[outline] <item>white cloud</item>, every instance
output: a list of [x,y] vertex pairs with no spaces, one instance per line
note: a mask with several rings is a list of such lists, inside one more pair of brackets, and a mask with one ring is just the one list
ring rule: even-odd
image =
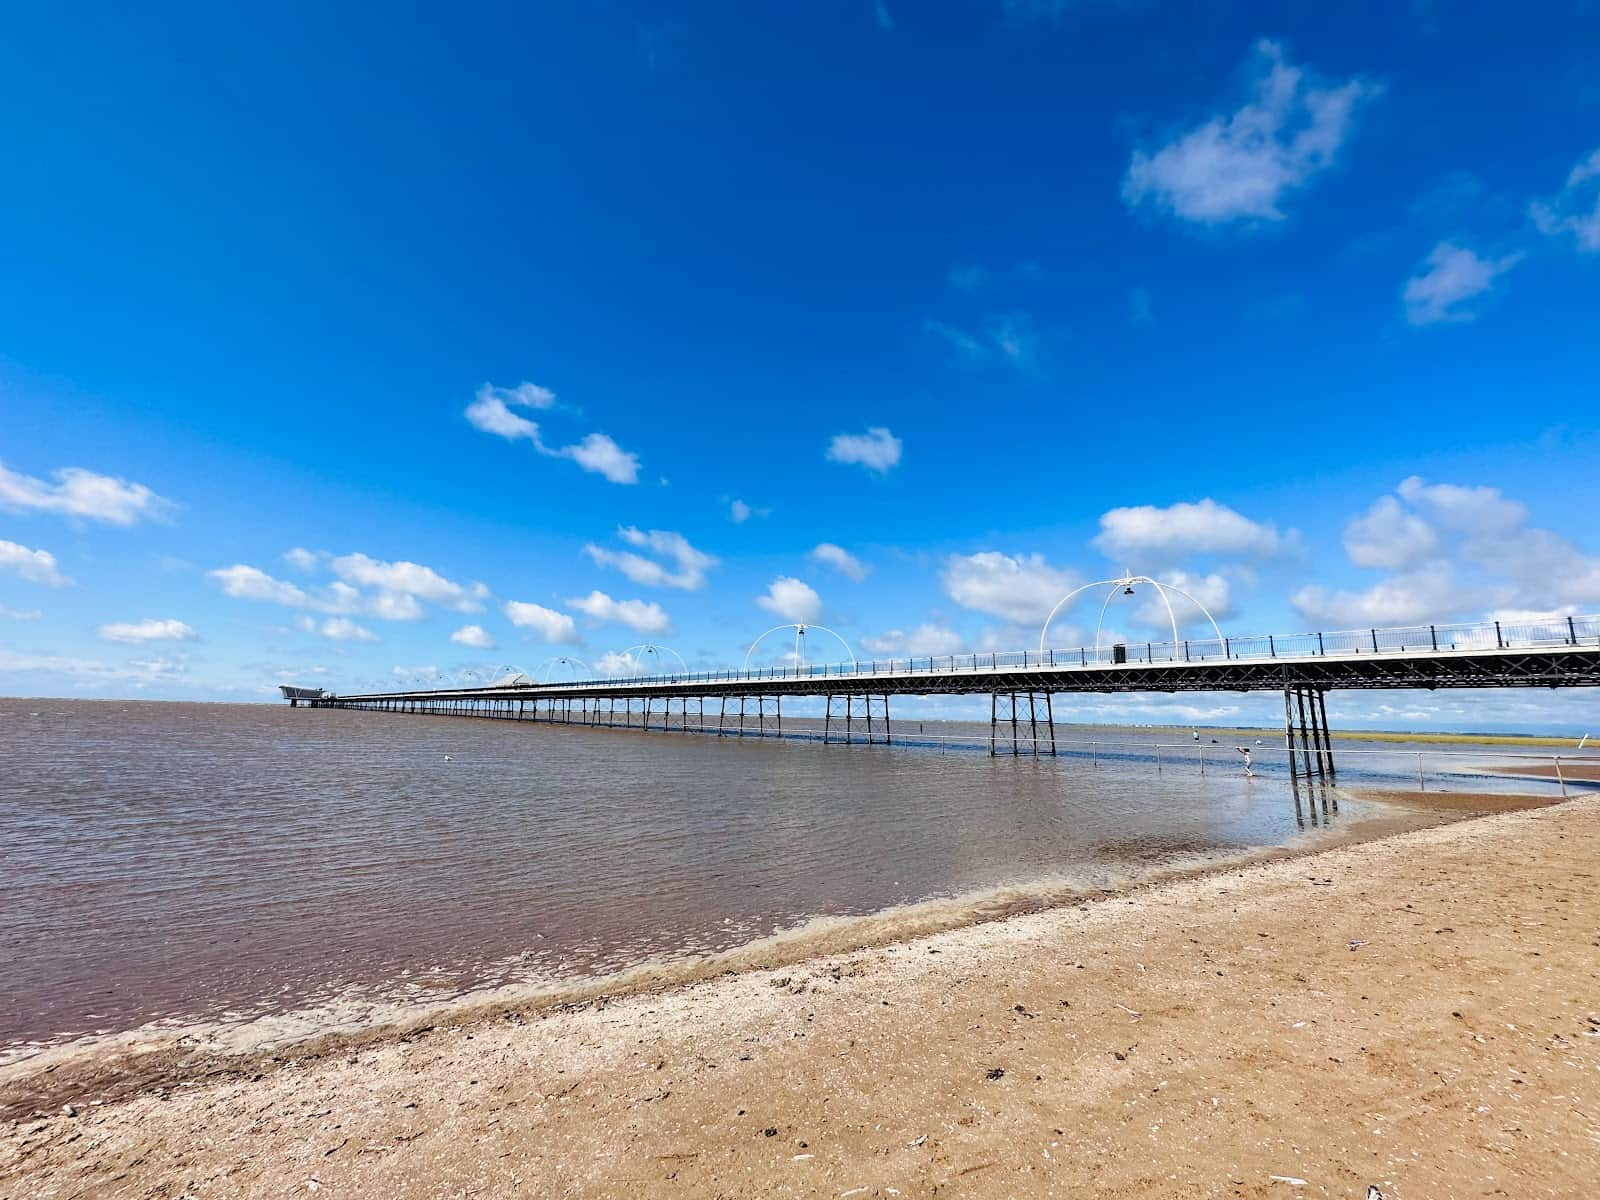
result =
[[55,557],[48,551],[31,549],[18,543],[0,539],[0,571],[8,571],[29,582],[55,587],[68,586],[73,581],[60,572]]
[[1596,149],[1572,169],[1562,190],[1550,200],[1536,202],[1530,206],[1530,214],[1541,233],[1553,236],[1571,233],[1581,252],[1600,252],[1600,149]]
[[346,617],[332,617],[323,622],[317,631],[322,636],[331,640],[374,642],[380,640],[375,634]]
[[739,499],[735,499],[730,502],[730,517],[736,523],[742,523],[748,520],[752,513],[751,506]]
[[811,560],[832,567],[854,582],[858,583],[864,580],[872,569],[838,545],[824,542],[818,545],[809,552],[808,556]]
[[964,607],[1004,618],[1009,621],[1036,625],[1044,620],[1053,606],[1077,584],[1070,572],[1051,567],[1038,554],[1015,557],[991,550],[965,556],[953,556],[947,561],[943,576],[943,587],[950,599]]
[[628,551],[617,551],[591,544],[584,546],[584,552],[597,564],[616,568],[634,582],[646,586],[663,586],[695,591],[705,585],[707,571],[718,564],[717,558],[696,549],[680,533],[658,530],[642,531],[636,527],[625,526],[618,529],[618,536],[628,544],[670,558],[672,567]]
[[514,626],[534,630],[545,642],[576,644],[579,640],[575,622],[571,616],[530,602],[510,601],[505,604],[504,612]]
[[[366,614],[393,621],[418,620],[425,614],[417,598],[408,592],[392,591],[365,593],[341,578],[311,592],[293,583],[276,578],[249,564],[237,564],[208,572],[227,596],[340,615]],[[488,593],[479,583],[466,588],[451,583],[429,569],[409,563],[381,563],[358,553],[333,560],[341,572],[361,582],[377,584],[406,582],[426,589],[432,599],[456,598],[454,606],[467,612],[482,608],[476,599]]]
[[934,320],[925,321],[925,329],[947,343],[961,358],[973,362],[1000,360],[1023,369],[1030,366],[1038,359],[1040,339],[1031,316],[1023,311],[992,315],[986,318],[981,331],[973,333],[947,323]]
[[817,592],[801,580],[792,577],[784,576],[771,581],[767,593],[755,599],[758,605],[789,622],[805,624],[815,623],[821,618],[822,604]]
[[589,433],[580,443],[551,451],[554,456],[570,458],[584,469],[601,475],[611,482],[622,484],[635,484],[638,478],[639,460],[638,454],[622,450],[614,440],[604,433]]
[[1376,627],[1417,624],[1438,620],[1451,613],[1459,601],[1455,577],[1447,563],[1431,563],[1416,571],[1388,578],[1361,592],[1334,590],[1318,585],[1303,587],[1293,594],[1290,601],[1307,618],[1326,627]]
[[900,462],[903,443],[885,427],[869,427],[864,434],[839,434],[834,436],[825,456],[829,461],[861,465],[869,470],[885,473]]
[[557,397],[550,390],[525,381],[514,388],[497,387],[486,383],[479,388],[474,400],[465,411],[466,418],[476,429],[511,440],[523,438],[539,444],[539,428],[537,424],[512,411],[513,407],[533,409],[549,409]]
[[1353,625],[1435,622],[1481,617],[1485,612],[1553,614],[1600,607],[1600,555],[1591,554],[1553,531],[1530,525],[1527,507],[1492,487],[1434,484],[1412,476],[1397,487],[1397,497],[1385,497],[1349,526],[1357,534],[1346,538],[1347,551],[1356,565],[1405,568],[1362,592],[1336,591],[1318,585],[1301,589],[1291,600],[1309,618]]
[[194,641],[197,637],[195,631],[184,622],[174,619],[147,619],[139,622],[106,624],[99,627],[99,636],[104,640],[122,643],[135,644],[164,640],[179,641]]
[[625,652],[609,651],[596,660],[593,665],[598,675],[607,678],[630,677],[640,673],[640,663],[634,655]]
[[567,605],[597,620],[624,624],[640,632],[653,633],[665,631],[670,627],[670,620],[659,604],[636,599],[619,601],[598,590],[594,590],[586,597],[570,599]]
[[1266,39],[1255,44],[1254,99],[1229,115],[1216,115],[1153,152],[1135,151],[1123,182],[1122,196],[1131,207],[1146,203],[1189,222],[1219,224],[1239,220],[1281,221],[1284,198],[1331,165],[1349,133],[1357,104],[1378,94],[1379,88],[1358,78],[1333,86],[1320,86],[1305,69],[1286,62],[1281,45]]
[[42,611],[34,609],[26,610],[13,609],[0,604],[0,619],[23,621],[38,620],[42,615]]
[[972,360],[982,360],[989,356],[989,348],[980,338],[961,329],[940,321],[930,320],[925,323],[926,330],[943,340],[963,357]]
[[308,594],[296,585],[276,579],[258,568],[247,564],[235,565],[210,571],[208,575],[219,583],[224,593],[230,597],[274,603],[290,607],[307,607],[311,603]]
[[1092,540],[1094,545],[1109,556],[1144,556],[1161,561],[1192,553],[1212,553],[1265,558],[1274,556],[1285,548],[1286,541],[1270,523],[1257,522],[1207,497],[1197,502],[1180,502],[1165,508],[1148,505],[1112,509],[1100,517],[1101,532]]
[[1403,291],[1407,320],[1413,326],[1473,320],[1477,313],[1459,306],[1491,289],[1496,278],[1508,271],[1522,259],[1520,253],[1493,260],[1484,259],[1471,250],[1440,241],[1434,248],[1426,261],[1426,269],[1408,279]]
[[1355,566],[1392,569],[1405,569],[1431,557],[1438,547],[1438,538],[1432,527],[1417,515],[1407,511],[1394,496],[1381,497],[1365,514],[1348,522],[1343,535],[1343,543],[1350,560]]
[[315,570],[319,565],[321,556],[314,552],[299,546],[286,551],[283,555],[284,560],[297,569],[309,572]]
[[481,583],[459,584],[444,577],[432,568],[408,561],[384,562],[360,553],[354,553],[333,558],[330,564],[333,572],[348,583],[369,587],[389,596],[408,596],[434,603],[444,604],[463,612],[482,611],[482,602],[488,595],[488,589]]
[[966,640],[952,629],[926,622],[910,631],[892,630],[875,637],[870,636],[860,639],[863,649],[872,654],[926,656],[942,656],[958,653],[966,647]]
[[[1161,583],[1188,593],[1220,623],[1234,614],[1230,584],[1227,578],[1217,573],[1201,575],[1181,570],[1169,570],[1160,574]],[[1169,638],[1173,618],[1177,622],[1180,632],[1193,624],[1210,630],[1204,613],[1198,610],[1181,595],[1167,597],[1172,605],[1171,614],[1155,589],[1147,586],[1139,590],[1149,593],[1134,615],[1145,626],[1167,630]]]
[[171,682],[182,678],[187,671],[187,663],[180,657],[162,659],[132,660],[123,664],[109,664],[95,660],[63,656],[18,654],[0,648],[0,672],[37,672],[55,676],[69,676],[101,683],[117,681],[128,682],[137,687],[159,682]]
[[1498,534],[1512,533],[1526,521],[1529,514],[1525,505],[1505,498],[1499,489],[1486,486],[1466,486],[1450,484],[1429,484],[1417,476],[1410,476],[1398,485],[1397,493],[1409,503],[1427,509],[1434,518],[1449,529]]
[[578,443],[562,447],[549,447],[544,441],[538,424],[512,410],[518,408],[541,410],[552,408],[557,397],[551,390],[525,382],[514,388],[503,388],[484,383],[465,412],[466,419],[477,429],[510,440],[528,440],[541,455],[570,459],[587,471],[599,474],[613,483],[632,484],[638,481],[639,455],[624,450],[607,434],[596,432],[588,434]]
[[[409,621],[422,619],[424,611],[416,597],[408,593],[390,592],[381,592],[373,596],[360,597],[353,601],[348,600],[348,591],[343,591],[339,594],[347,598],[340,601],[341,606],[350,605],[353,611],[364,611],[381,619],[395,621]],[[467,606],[458,606],[460,611],[477,611],[480,606],[475,605]],[[337,583],[330,586],[330,590],[341,587]]]
[[142,519],[158,519],[169,515],[173,505],[144,485],[74,467],[56,470],[53,474],[57,482],[53,484],[9,470],[0,463],[0,508],[54,512],[124,526],[131,525]]
[[482,626],[474,624],[468,624],[454,631],[450,636],[450,640],[455,643],[479,649],[491,649],[495,647],[495,643],[492,637]]

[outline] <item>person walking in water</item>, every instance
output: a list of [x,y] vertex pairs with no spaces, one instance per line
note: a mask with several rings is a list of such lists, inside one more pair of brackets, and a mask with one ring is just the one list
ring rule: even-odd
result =
[[1253,774],[1250,748],[1246,746],[1239,746],[1235,748],[1242,754],[1244,762],[1244,773],[1246,778],[1253,778]]

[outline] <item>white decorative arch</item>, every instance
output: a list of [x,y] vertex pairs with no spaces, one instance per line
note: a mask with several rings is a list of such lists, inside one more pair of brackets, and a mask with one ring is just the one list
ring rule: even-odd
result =
[[[664,645],[653,643],[643,643],[628,648],[621,652],[623,656],[632,658],[637,667],[642,665],[642,659],[633,657],[636,651],[641,654],[652,653],[656,655],[659,666],[662,653],[669,654],[676,658],[684,675],[690,674],[687,665],[682,655],[672,648]],[[641,672],[636,670],[634,676],[638,676]]]
[[1226,640],[1217,622],[1206,606],[1190,593],[1170,583],[1165,583],[1144,575],[1136,576],[1125,572],[1121,578],[1096,581],[1074,589],[1059,600],[1049,613],[1041,629],[1039,652],[1043,656],[1047,651],[1048,630],[1053,620],[1075,597],[1094,588],[1107,587],[1108,591],[1101,606],[1095,633],[1095,650],[1099,652],[1104,616],[1110,602],[1120,589],[1130,593],[1136,586],[1147,585],[1155,588],[1168,612],[1174,646],[1180,641],[1175,612],[1167,593],[1172,592],[1187,600],[1201,612],[1212,626],[1220,646]]
[[[593,670],[585,661],[572,656],[557,656],[549,659],[540,667],[538,674],[539,682],[544,683],[554,682],[548,677],[554,667],[563,665],[574,668],[574,680],[593,677]],[[581,668],[583,673],[577,673],[577,668]]]
[[814,629],[827,633],[836,639],[844,649],[854,668],[859,666],[857,658],[847,641],[835,631],[827,627],[816,624],[791,623],[773,627],[760,635],[750,646],[746,654],[742,670],[748,671],[751,657],[762,641],[768,636],[781,630],[791,629],[795,630],[795,656],[797,665],[803,661],[801,650],[802,640],[807,631]]

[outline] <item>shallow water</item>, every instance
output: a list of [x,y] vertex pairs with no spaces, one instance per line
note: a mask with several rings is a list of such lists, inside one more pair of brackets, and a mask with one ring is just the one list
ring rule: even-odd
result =
[[[1012,904],[1111,886],[1182,862],[1290,843],[1372,809],[1346,797],[1340,814],[1307,817],[1288,788],[1281,758],[1258,752],[1258,779],[1246,781],[1232,745],[1212,745],[1205,775],[1193,746],[1166,751],[1158,772],[1148,731],[1064,730],[1058,759],[996,757],[937,745],[939,734],[987,733],[987,727],[924,724],[920,748],[856,747],[271,706],[0,700],[0,1062],[37,1045],[160,1022],[183,1025],[310,1008],[346,996],[401,1000],[514,982],[587,979],[651,960],[721,951],[819,917],[851,917],[932,899],[1006,890]],[[1376,780],[1408,771],[1405,748],[1382,748],[1400,767],[1366,770]],[[1366,768],[1341,764],[1341,783]]]

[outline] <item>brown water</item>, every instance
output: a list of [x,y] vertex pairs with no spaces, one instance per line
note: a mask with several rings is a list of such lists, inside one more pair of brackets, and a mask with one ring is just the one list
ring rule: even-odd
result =
[[[588,979],[654,959],[709,954],[813,921],[1004,890],[1011,904],[1103,889],[1200,856],[1224,856],[1308,836],[1284,779],[1245,780],[1220,746],[1206,775],[1170,752],[1158,774],[1151,754],[1134,751],[1085,744],[1057,760],[739,739],[265,706],[0,699],[0,1063],[44,1044],[145,1026],[240,1022],[263,1013],[347,1011],[353,996],[372,1006],[504,984]],[[1337,820],[1350,822],[1371,808],[1347,799]]]

